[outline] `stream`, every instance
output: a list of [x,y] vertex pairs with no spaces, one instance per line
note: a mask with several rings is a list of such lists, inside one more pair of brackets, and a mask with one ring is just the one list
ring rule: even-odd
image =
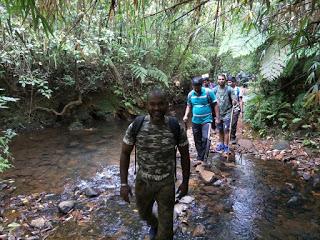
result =
[[[148,226],[138,218],[134,197],[130,205],[124,202],[119,197],[120,178],[118,165],[122,138],[128,122],[110,122],[99,124],[92,128],[69,132],[66,128],[48,129],[33,133],[28,133],[17,136],[12,145],[15,167],[0,175],[1,182],[8,186],[2,188],[0,197],[2,212],[0,231],[15,237],[10,239],[135,239],[147,239]],[[185,210],[183,216],[174,218],[175,239],[307,239],[320,239],[320,201],[319,194],[312,194],[307,185],[296,176],[289,167],[278,161],[263,161],[247,155],[236,155],[236,162],[231,164],[220,160],[211,152],[210,157],[214,171],[225,176],[219,184],[204,184],[193,168],[190,183],[190,194],[194,199]],[[59,213],[57,207],[59,202],[71,199],[76,202],[74,209],[66,215]],[[30,228],[30,221],[43,216],[45,223],[42,229]],[[98,192],[96,197],[88,197],[85,193],[88,187]],[[129,183],[134,184],[133,165],[132,156],[130,170]],[[19,225],[9,231],[9,224],[13,222]],[[204,226],[200,234],[196,230],[200,226]]]

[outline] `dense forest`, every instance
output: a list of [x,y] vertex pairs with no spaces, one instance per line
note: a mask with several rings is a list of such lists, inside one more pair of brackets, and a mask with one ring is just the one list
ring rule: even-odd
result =
[[212,81],[216,80],[217,74],[223,72],[237,76],[249,77],[250,101],[246,104],[245,119],[261,136],[271,133],[269,128],[283,130],[290,134],[296,133],[319,134],[320,126],[320,2],[315,0],[266,0],[260,1],[236,0],[153,0],[78,0],[70,1],[48,0],[0,0],[0,109],[2,134],[0,138],[0,171],[10,166],[10,151],[8,145],[17,130],[34,129],[40,126],[47,127],[53,126],[58,122],[78,121],[84,124],[92,119],[105,119],[112,115],[123,118],[140,113],[144,105],[147,89],[155,85],[160,85],[168,90],[172,104],[183,103],[190,86],[190,77],[208,72]]

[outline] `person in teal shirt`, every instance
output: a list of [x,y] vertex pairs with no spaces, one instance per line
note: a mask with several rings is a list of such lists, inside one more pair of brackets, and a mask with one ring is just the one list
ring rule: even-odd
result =
[[220,121],[219,116],[219,108],[217,104],[217,100],[215,95],[212,90],[202,87],[202,77],[193,77],[192,82],[193,90],[189,92],[187,99],[187,105],[185,113],[183,119],[184,123],[188,121],[188,116],[192,110],[192,127],[195,144],[197,152],[197,160],[204,161],[209,149],[210,145],[210,138],[211,124],[214,120],[212,114],[212,108],[214,109],[215,115],[215,121],[217,125]]

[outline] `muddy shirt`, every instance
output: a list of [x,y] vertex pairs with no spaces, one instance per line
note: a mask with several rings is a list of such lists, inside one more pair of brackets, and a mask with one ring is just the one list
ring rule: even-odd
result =
[[236,100],[236,96],[233,89],[229,86],[224,86],[226,87],[222,88],[218,85],[213,90],[216,95],[220,113],[220,118],[224,120],[230,118],[230,114],[232,109],[232,101],[230,100]]
[[[138,176],[146,180],[159,181],[174,175],[175,160],[175,152],[176,140],[173,133],[171,131],[168,122],[169,118],[165,116],[165,125],[155,125],[151,123],[149,114],[144,118],[144,121],[136,138],[134,140],[132,128],[134,123],[130,124],[123,139],[123,142],[129,145],[136,145],[137,151],[137,160],[139,168],[138,171]],[[188,141],[185,130],[180,125],[180,134],[178,144],[180,146],[188,145]]]

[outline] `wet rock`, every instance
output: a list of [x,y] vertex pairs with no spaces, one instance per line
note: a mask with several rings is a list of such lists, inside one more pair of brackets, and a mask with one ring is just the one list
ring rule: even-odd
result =
[[320,191],[320,174],[315,174],[317,175],[313,176],[312,182],[312,186],[314,190]]
[[273,149],[282,150],[289,149],[290,147],[290,145],[288,141],[284,140],[280,140],[273,145]]
[[44,218],[40,217],[40,218],[35,219],[31,221],[30,225],[35,228],[41,229],[45,227],[46,221]]
[[218,187],[223,185],[226,181],[225,179],[220,179],[218,180],[213,183],[213,185]]
[[311,176],[309,172],[304,172],[302,175],[303,179],[307,181],[310,180]]
[[206,233],[205,228],[202,224],[200,224],[196,226],[192,233],[193,238],[194,237],[198,237],[202,236]]
[[180,203],[189,204],[194,201],[195,198],[191,196],[186,196],[182,197],[179,201]]
[[97,197],[99,195],[95,190],[90,187],[88,187],[84,190],[84,194],[88,197],[90,198],[93,197]]
[[286,187],[287,185],[290,190],[294,190],[295,188],[294,184],[292,183],[290,183],[286,182],[285,185],[286,183]]
[[275,160],[279,160],[280,161],[284,158],[284,154],[281,153],[275,156]]
[[64,214],[68,213],[70,210],[74,208],[75,204],[75,202],[71,200],[67,200],[69,201],[64,201],[59,203],[58,207],[60,212]]
[[296,196],[291,197],[287,203],[288,208],[289,207],[294,208],[301,206],[303,198],[302,200],[302,197],[300,195],[296,195]]
[[239,139],[238,142],[239,145],[241,145],[239,146],[248,150],[249,149],[253,149],[254,147],[254,146],[251,140],[247,139]]
[[180,216],[184,214],[183,213],[187,210],[188,206],[186,204],[178,203],[179,204],[175,204],[174,208],[174,212],[176,216]]
[[215,178],[215,174],[213,172],[206,170],[203,169],[199,171],[200,176],[205,183],[211,183]]
[[38,240],[41,238],[38,236],[32,236],[25,239],[26,240]]
[[69,143],[68,147],[73,148],[73,147],[77,147],[80,143],[77,141],[73,141]]
[[71,123],[68,128],[70,132],[71,131],[75,131],[84,129],[84,127],[82,123],[78,121],[74,121],[76,122]]
[[9,188],[9,185],[5,183],[0,183],[0,191],[2,191]]

